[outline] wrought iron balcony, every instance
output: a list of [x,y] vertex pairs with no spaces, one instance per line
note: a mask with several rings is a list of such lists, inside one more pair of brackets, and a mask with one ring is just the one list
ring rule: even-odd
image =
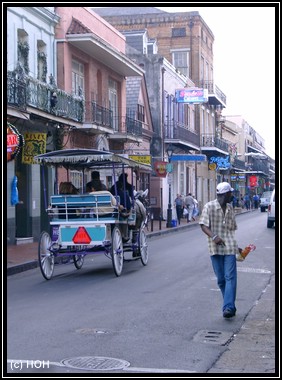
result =
[[142,134],[142,122],[127,116],[126,116],[125,120],[125,124],[127,133],[138,136],[141,136]]
[[27,102],[26,97],[26,84],[23,80],[16,78],[16,76],[14,72],[8,72],[7,77],[7,103],[9,106],[16,107],[23,111],[26,111]]
[[246,170],[251,171],[256,171],[261,172],[266,175],[268,176],[269,174],[269,166],[268,164],[264,162],[254,161],[254,162],[246,164]]
[[245,170],[245,161],[240,160],[236,158],[234,158],[234,160],[230,163],[232,163],[232,167],[236,170],[236,169],[241,170]]
[[109,109],[101,106],[94,101],[90,101],[92,102],[85,102],[85,122],[88,123],[92,123],[101,126],[113,129],[113,112]]
[[169,123],[165,123],[164,127],[165,131],[165,139],[168,140],[176,140],[179,142],[187,143],[187,145],[191,144],[195,147],[199,148],[200,144],[200,139],[199,134],[189,129],[183,125],[179,123],[173,121]]
[[27,76],[25,76],[20,79],[18,78],[17,71],[7,72],[7,101],[8,105],[20,108],[22,110],[27,110],[27,105],[51,114],[76,121],[83,122],[84,118],[84,103],[83,98],[71,95],[60,89],[56,88],[56,87]]
[[229,149],[229,143],[220,138],[217,137],[213,134],[202,134],[201,137],[201,147],[204,148],[215,148],[215,150],[219,149],[229,154],[228,147]]
[[[221,101],[222,105],[226,106],[226,95],[220,90],[218,86],[215,85],[214,81],[201,80],[199,81],[194,82],[196,86],[200,88],[207,89],[209,97],[212,97],[213,95],[218,99]],[[213,101],[210,103],[215,105],[217,104],[221,104],[214,101]]]
[[93,124],[113,130],[121,134],[130,134],[136,136],[142,136],[142,129],[143,123],[129,116],[123,116],[113,117],[113,111],[100,105],[93,101],[85,102],[82,96],[77,96],[71,95],[53,85],[41,82],[25,75],[19,79],[17,70],[7,73],[7,102],[9,106],[16,107],[25,112],[28,106],[45,112],[49,114],[79,122]]

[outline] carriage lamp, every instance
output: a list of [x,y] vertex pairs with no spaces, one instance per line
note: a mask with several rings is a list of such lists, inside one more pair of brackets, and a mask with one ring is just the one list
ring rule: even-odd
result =
[[[166,227],[168,228],[172,227],[172,217],[171,192],[171,174],[169,171],[168,175],[169,175],[168,179],[169,185],[169,197],[168,201],[167,218],[167,222]],[[169,144],[167,150],[166,150],[168,158],[169,163],[170,165],[172,155],[173,153],[173,148],[171,144]]]

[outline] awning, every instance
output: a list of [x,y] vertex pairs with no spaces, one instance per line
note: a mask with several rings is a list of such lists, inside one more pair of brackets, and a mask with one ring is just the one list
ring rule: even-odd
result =
[[261,150],[258,149],[250,145],[247,145],[247,147],[249,150],[249,152],[253,152],[252,151],[259,153],[262,153]]
[[260,152],[261,153],[255,152],[248,152],[250,153],[245,153],[245,156],[248,156],[260,159],[267,159],[268,157],[264,154]]
[[68,169],[74,169],[78,170],[99,168],[100,169],[114,166],[119,167],[123,166],[135,169],[139,169],[145,171],[152,171],[151,165],[144,164],[130,159],[125,157],[121,155],[110,152],[91,149],[66,149],[64,150],[54,151],[39,155],[34,157],[34,162],[40,164],[52,166],[62,166]]

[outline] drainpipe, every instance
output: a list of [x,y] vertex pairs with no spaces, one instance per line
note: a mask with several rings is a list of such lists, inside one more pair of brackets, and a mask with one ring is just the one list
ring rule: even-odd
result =
[[194,25],[194,24],[192,16],[191,16],[189,20],[190,36],[190,76],[189,74],[191,81],[192,79],[192,72],[193,74],[192,67],[192,29]]

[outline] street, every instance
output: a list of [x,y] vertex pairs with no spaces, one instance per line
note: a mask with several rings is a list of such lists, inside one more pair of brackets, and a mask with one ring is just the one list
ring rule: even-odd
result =
[[7,373],[27,372],[38,373],[87,373],[91,372],[122,373],[207,373],[220,355],[227,349],[226,344],[241,327],[247,314],[260,297],[275,272],[275,228],[266,228],[267,215],[258,211],[237,216],[238,229],[236,235],[239,246],[243,248],[250,243],[256,244],[256,250],[250,253],[244,262],[238,262],[237,313],[235,318],[223,320],[221,309],[221,295],[218,289],[208,253],[206,237],[197,224],[186,230],[148,239],[150,255],[148,265],[144,267],[139,260],[125,263],[121,277],[117,278],[114,274],[111,261],[103,255],[88,255],[81,270],[76,270],[73,264],[55,266],[54,275],[50,281],[46,281],[38,268],[7,277]]

